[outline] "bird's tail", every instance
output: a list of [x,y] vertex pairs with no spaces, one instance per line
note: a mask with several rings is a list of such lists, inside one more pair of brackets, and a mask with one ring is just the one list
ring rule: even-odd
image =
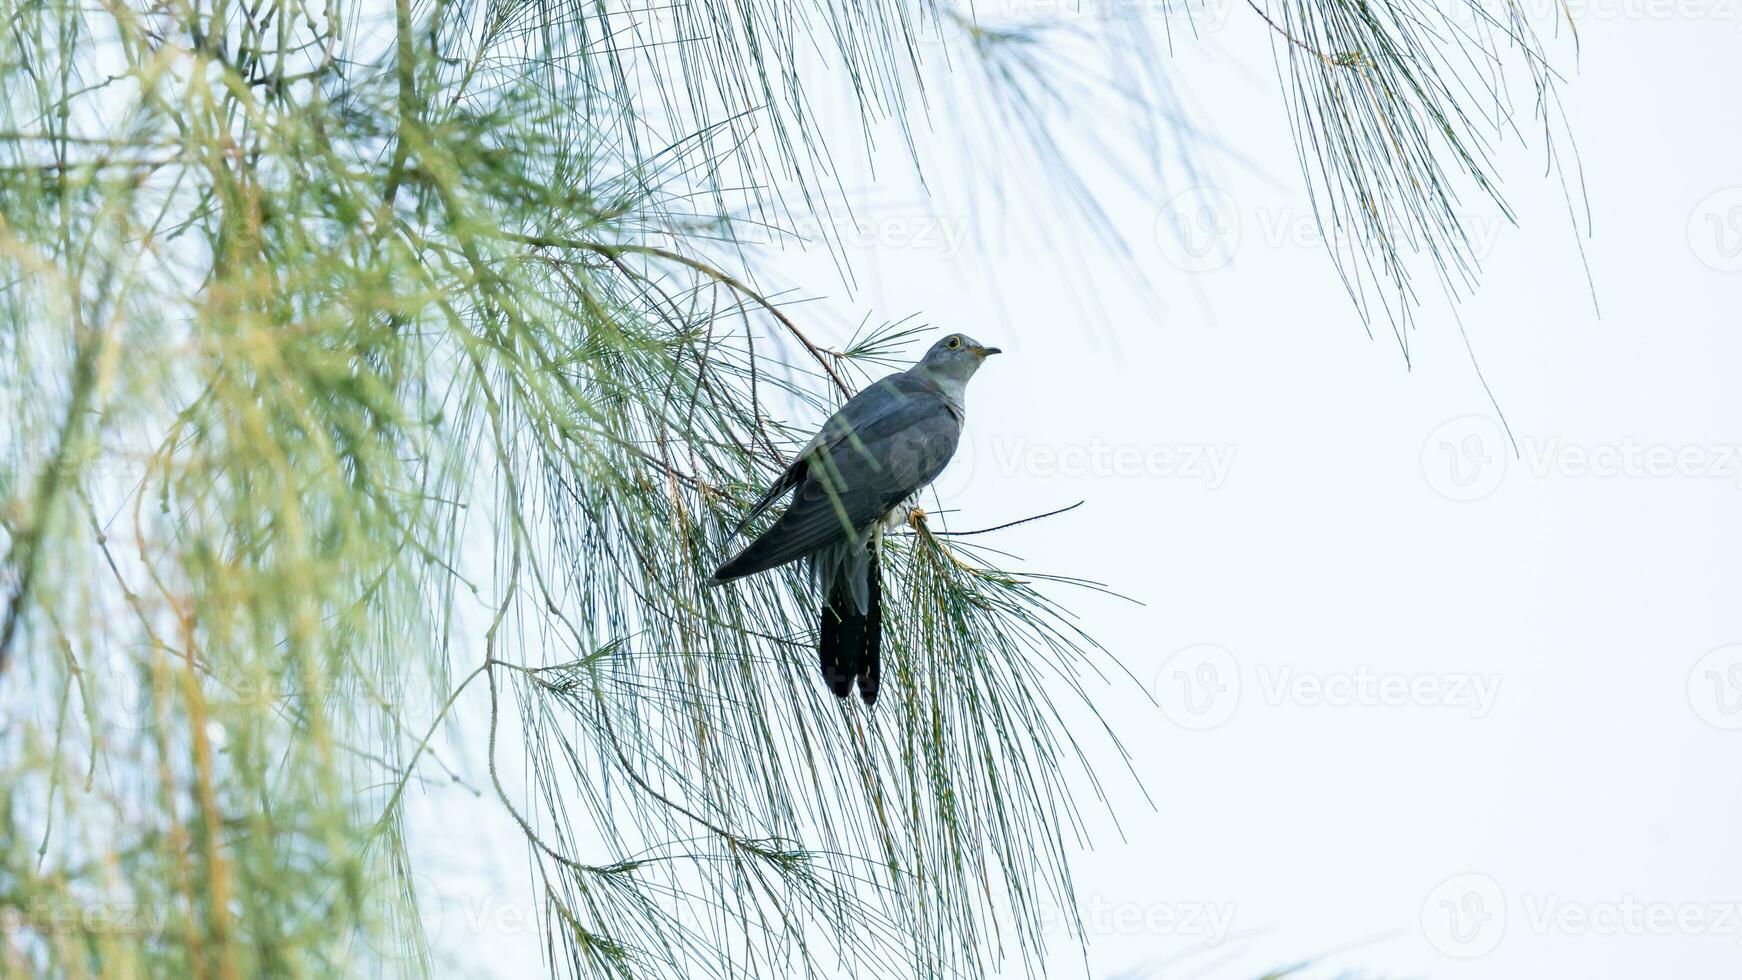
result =
[[875,703],[880,683],[881,621],[880,577],[876,544],[869,544],[868,600],[862,613],[852,594],[848,575],[836,575],[828,586],[821,615],[819,650],[822,672],[831,691],[840,698],[848,697],[856,678],[860,694],[867,706]]

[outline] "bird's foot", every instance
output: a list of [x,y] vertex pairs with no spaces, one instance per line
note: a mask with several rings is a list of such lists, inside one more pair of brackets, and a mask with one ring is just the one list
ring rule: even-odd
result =
[[921,529],[925,523],[926,517],[926,511],[921,507],[917,507],[910,508],[906,522],[913,530],[917,531]]

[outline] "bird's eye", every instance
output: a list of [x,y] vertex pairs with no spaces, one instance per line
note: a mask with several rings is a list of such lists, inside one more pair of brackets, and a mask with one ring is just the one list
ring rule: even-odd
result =
[[959,348],[961,344],[961,341],[959,337],[950,337],[946,343],[947,348],[953,350]]

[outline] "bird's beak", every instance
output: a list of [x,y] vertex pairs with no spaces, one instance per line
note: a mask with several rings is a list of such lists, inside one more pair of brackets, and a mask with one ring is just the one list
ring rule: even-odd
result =
[[1002,353],[1001,349],[997,347],[985,347],[983,346],[978,349],[978,353],[983,357],[992,355]]

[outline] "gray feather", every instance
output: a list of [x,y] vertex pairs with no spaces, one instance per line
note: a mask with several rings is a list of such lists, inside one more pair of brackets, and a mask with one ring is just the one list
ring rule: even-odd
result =
[[946,467],[959,442],[962,426],[959,405],[934,380],[908,371],[870,386],[828,421],[794,468],[804,468],[791,505],[778,521],[714,574],[716,581],[725,581],[773,568],[840,542],[861,553],[872,524],[933,480]]

